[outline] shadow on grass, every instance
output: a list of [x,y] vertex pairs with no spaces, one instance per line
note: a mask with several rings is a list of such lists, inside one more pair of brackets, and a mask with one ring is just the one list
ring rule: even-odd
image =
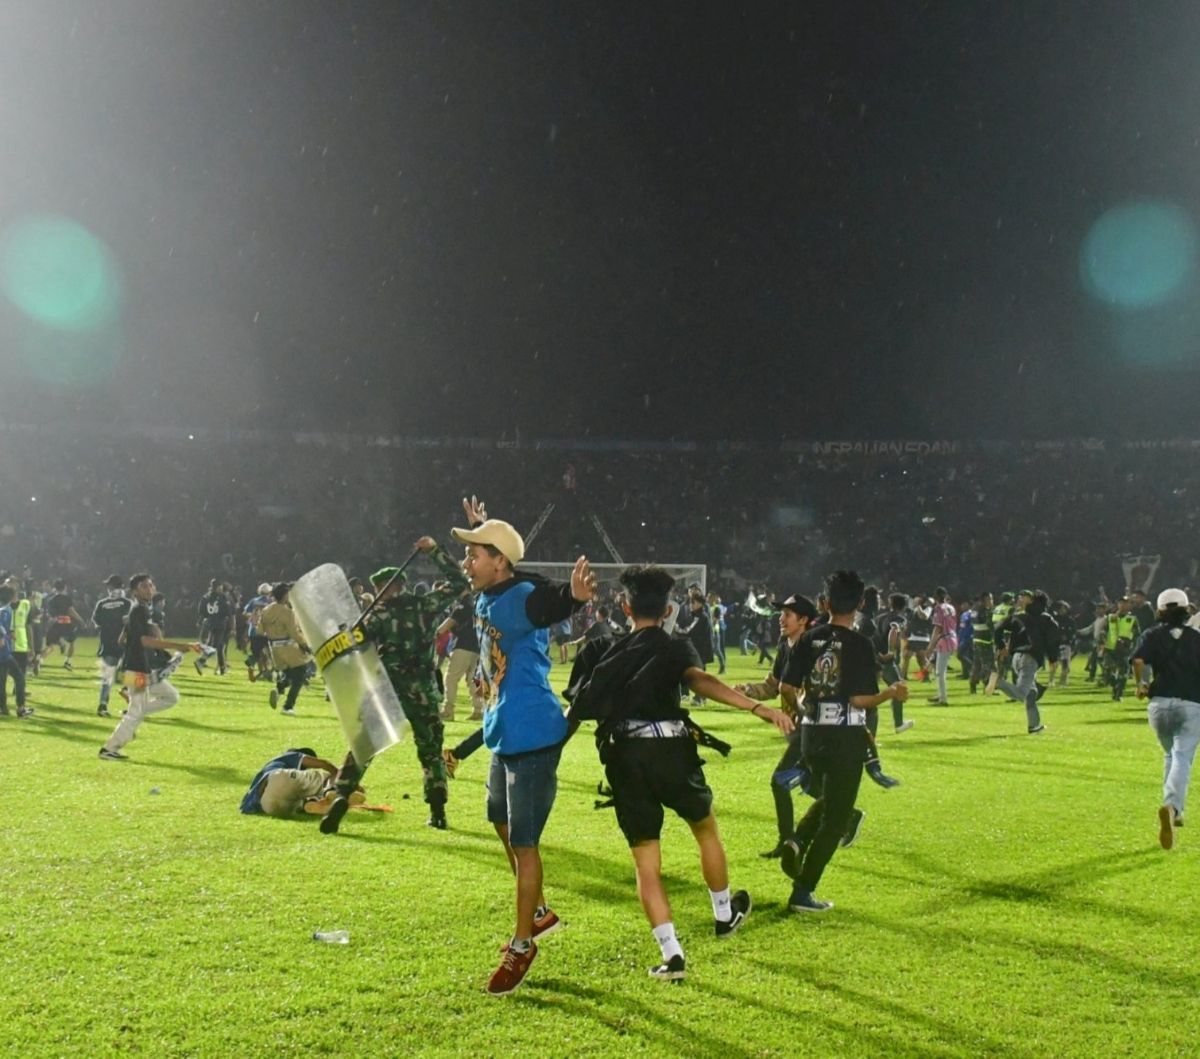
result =
[[[184,728],[202,731],[209,731],[235,735],[244,735],[247,730],[240,728],[231,728],[214,725],[202,724],[185,717],[169,715],[157,718],[158,723],[166,726]],[[156,718],[147,718],[148,722]]]
[[243,790],[249,785],[244,770],[239,770],[229,766],[176,763],[154,760],[140,760],[132,757],[127,763],[119,763],[127,767],[170,770],[188,773],[201,779],[234,785]]
[[[1056,865],[1020,878],[978,879],[910,851],[901,855],[921,872],[924,879],[939,878],[959,881],[951,893],[940,893],[929,902],[926,914],[911,923],[889,920],[867,913],[855,913],[861,921],[939,949],[951,945],[986,944],[1028,956],[1032,952],[1068,963],[1086,962],[1139,983],[1151,980],[1192,992],[1200,988],[1200,969],[1178,971],[1149,960],[1143,962],[1074,943],[1019,936],[1002,932],[939,925],[938,917],[944,917],[951,909],[984,901],[1043,905],[1050,916],[1070,908],[1125,922],[1132,920],[1143,923],[1148,930],[1159,931],[1172,926],[1183,931],[1192,929],[1193,917],[1157,908],[1142,909],[1127,903],[1115,906],[1067,892],[1073,887],[1152,868],[1162,853],[1156,846],[1125,853],[1103,852],[1068,865]],[[874,874],[870,869],[859,869],[866,874]]]
[[[921,1054],[959,1056],[965,1053],[1017,1057],[1037,1054],[996,1038],[984,1036],[976,1029],[938,1019],[915,1007],[907,1007],[876,992],[866,993],[853,989],[842,980],[815,978],[812,964],[757,959],[750,961],[771,972],[796,979],[812,990],[816,1002],[800,1011],[765,1002],[759,993],[739,994],[706,983],[705,990],[742,1006],[749,1005],[771,1014],[792,1018],[801,1017],[809,1025],[824,1025],[853,1039],[872,1041],[880,1054],[895,1054],[919,1043]],[[827,1006],[820,1001],[825,995],[836,995],[863,1012],[857,1020],[836,1019],[827,1014]],[[903,1041],[903,1029],[914,1026],[939,1039],[940,1045],[927,1041]],[[881,1014],[892,1017],[893,1027],[881,1026]]]
[[955,747],[1015,738],[1019,735],[1024,736],[1028,735],[1025,730],[1015,730],[1007,732],[982,735],[928,739],[919,738],[905,741],[901,743],[887,743],[887,752],[905,747],[912,751],[930,747]]
[[[622,902],[636,906],[637,899],[632,859],[617,859],[558,846],[542,844],[547,888],[553,890],[566,890],[603,903]],[[355,842],[401,846],[423,851],[434,850],[499,869],[507,868],[500,842],[494,835],[457,831],[453,832],[455,840],[467,839],[470,845],[458,840],[450,844],[431,835],[426,838],[410,833],[378,833],[364,834],[348,828],[339,832],[339,837]],[[680,889],[697,886],[699,871],[694,878],[664,872],[662,879],[667,886]]]
[[1087,725],[1139,725],[1145,727],[1149,727],[1146,715],[1140,711],[1136,714],[1132,714],[1118,717],[1097,718],[1083,721],[1082,724]]
[[[663,1055],[721,1055],[745,1059],[762,1054],[761,1049],[750,1050],[706,1031],[698,1021],[689,1017],[689,1005],[681,1003],[679,1021],[667,1019],[659,1009],[625,994],[617,996],[610,992],[597,990],[572,980],[530,978],[529,983],[522,992],[515,994],[512,1000],[523,1007],[539,1010],[556,1009],[576,1019],[592,1023],[622,1037],[638,1038],[661,1049]],[[654,983],[654,987],[664,990],[687,990],[686,982],[681,986]]]

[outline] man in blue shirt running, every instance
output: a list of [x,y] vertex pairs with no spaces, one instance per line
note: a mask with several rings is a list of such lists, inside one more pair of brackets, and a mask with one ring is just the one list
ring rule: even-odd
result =
[[517,928],[486,988],[490,995],[509,994],[519,986],[538,952],[535,941],[559,927],[558,917],[547,907],[542,892],[543,871],[538,845],[556,795],[556,771],[567,729],[566,718],[549,682],[549,629],[594,597],[596,579],[585,556],[576,561],[569,584],[553,584],[513,569],[524,557],[524,540],[509,523],[488,518],[483,503],[472,497],[463,503],[471,529],[452,529],[452,535],[467,546],[463,568],[476,595],[475,616],[485,708],[482,738],[493,756],[488,781],[488,815],[502,842],[516,877]]

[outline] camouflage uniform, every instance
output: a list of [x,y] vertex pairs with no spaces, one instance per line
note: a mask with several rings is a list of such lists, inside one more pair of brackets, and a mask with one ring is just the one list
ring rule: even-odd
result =
[[[435,682],[436,660],[435,631],[445,611],[469,586],[458,563],[439,545],[429,553],[448,583],[446,587],[432,590],[421,597],[405,591],[377,607],[363,623],[364,632],[374,643],[410,725],[424,780],[424,800],[431,805],[445,805],[447,790],[447,775],[442,753],[444,727],[440,717],[441,697]],[[374,587],[381,589],[385,581]]]

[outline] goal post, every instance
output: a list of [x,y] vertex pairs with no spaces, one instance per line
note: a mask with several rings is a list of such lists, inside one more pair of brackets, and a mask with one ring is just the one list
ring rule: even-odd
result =
[[[682,598],[690,585],[699,584],[701,591],[707,593],[707,564],[687,563],[655,563],[673,576],[676,580],[675,593]],[[597,579],[597,585],[601,598],[606,598],[620,589],[619,576],[631,563],[590,563],[591,568]],[[554,581],[569,581],[574,562],[544,562],[522,561],[517,568],[518,572],[533,573]]]

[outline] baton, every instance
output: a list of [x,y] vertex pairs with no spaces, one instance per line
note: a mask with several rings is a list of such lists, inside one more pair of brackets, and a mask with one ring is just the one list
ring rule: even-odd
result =
[[414,549],[410,555],[376,594],[373,600],[362,612],[349,628],[352,629],[360,627],[365,620],[377,606],[381,598],[417,556],[421,553],[421,549]]

